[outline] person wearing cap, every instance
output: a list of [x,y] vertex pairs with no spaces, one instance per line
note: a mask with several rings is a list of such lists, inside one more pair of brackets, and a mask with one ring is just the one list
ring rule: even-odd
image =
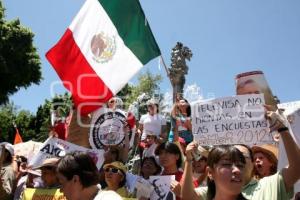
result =
[[271,144],[264,144],[266,145],[257,146],[253,146],[252,149],[254,157],[254,174],[257,179],[261,179],[261,178],[275,174],[277,172],[278,154],[278,148],[275,146]]
[[56,175],[57,175],[56,170],[57,164],[59,160],[58,158],[47,158],[49,159],[44,160],[42,164],[38,167],[34,168],[35,169],[40,169],[41,171],[41,178],[43,181],[45,189],[46,188],[59,188],[59,183],[58,179]]
[[10,200],[13,198],[14,190],[16,182],[16,178],[12,163],[13,161],[14,152],[13,145],[9,143],[5,142],[0,144],[1,150],[0,148],[1,153],[0,164],[1,173],[0,178],[0,199],[3,200]]
[[101,190],[101,186],[98,184],[99,180],[99,174],[96,165],[91,157],[87,153],[81,152],[74,152],[72,153],[67,153],[64,157],[60,159],[57,165],[57,176],[61,185],[60,191],[64,193],[64,196],[69,200],[122,200],[122,198],[116,193],[112,191],[105,191]]
[[131,196],[125,187],[126,179],[126,175],[127,169],[123,163],[118,161],[113,162],[108,164],[105,164],[103,168],[104,168],[105,176],[105,182],[107,183],[107,187],[104,189],[105,191],[110,190],[114,191],[120,195],[122,197],[127,198]]

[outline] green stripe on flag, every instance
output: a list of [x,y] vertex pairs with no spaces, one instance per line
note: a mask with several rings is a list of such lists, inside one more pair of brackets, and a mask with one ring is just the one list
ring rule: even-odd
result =
[[100,3],[105,10],[117,29],[120,36],[123,40],[125,44],[136,56],[144,65],[152,59],[160,55],[160,50],[156,42],[149,25],[145,18],[144,13],[138,0],[99,0]]

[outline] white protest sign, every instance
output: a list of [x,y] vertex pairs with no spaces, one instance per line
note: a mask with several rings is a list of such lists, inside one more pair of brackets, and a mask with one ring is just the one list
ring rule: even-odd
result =
[[43,143],[39,142],[37,142],[30,140],[30,141],[19,143],[14,145],[14,149],[15,155],[23,156],[27,158],[30,162],[30,159],[34,157],[39,151]]
[[36,156],[33,158],[29,165],[33,167],[33,168],[38,166],[42,164],[45,159],[55,157],[60,158],[58,157],[63,157],[65,154],[78,151],[81,152],[85,152],[89,154],[92,158],[96,164],[98,169],[101,167],[104,161],[104,152],[105,151],[101,150],[88,149],[74,144],[54,137],[50,137],[44,142]]
[[230,97],[221,98],[205,101],[192,103],[192,122],[194,138],[200,145],[210,145],[233,144],[246,144],[251,146],[257,144],[274,143],[273,138],[271,133],[269,133],[268,122],[265,118],[264,103],[264,98],[263,94],[253,94],[249,95],[241,95]]
[[153,187],[154,188],[152,193],[151,194],[150,199],[153,200],[175,200],[175,195],[170,189],[171,181],[174,180],[175,180],[175,175],[170,175],[172,176],[151,176],[149,177],[149,181]]
[[[300,101],[296,101],[292,102],[284,103],[278,105],[278,108],[286,110],[284,112],[285,118],[286,116],[290,124],[289,128],[290,132],[296,143],[300,146]],[[279,170],[287,166],[288,165],[288,161],[286,152],[282,140],[279,140],[279,151],[278,168]],[[300,181],[298,181],[294,186],[294,188],[295,194],[300,191]]]

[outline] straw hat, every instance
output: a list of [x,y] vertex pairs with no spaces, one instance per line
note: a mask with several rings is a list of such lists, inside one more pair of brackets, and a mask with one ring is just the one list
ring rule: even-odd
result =
[[273,163],[277,163],[278,161],[278,148],[275,146],[271,144],[263,144],[265,145],[258,146],[254,146],[252,147],[253,155],[256,153],[260,152],[266,155],[270,158]]
[[113,167],[120,170],[125,174],[126,174],[127,170],[126,166],[122,163],[118,161],[113,162],[108,164],[105,164],[103,168],[104,168],[105,171],[106,168]]
[[49,158],[43,161],[43,163],[39,166],[34,168],[34,170],[37,169],[41,169],[47,167],[56,167],[58,163],[59,159],[57,158]]

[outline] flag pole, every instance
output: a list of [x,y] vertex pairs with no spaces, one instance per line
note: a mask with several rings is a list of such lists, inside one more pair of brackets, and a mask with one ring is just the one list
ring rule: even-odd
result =
[[172,82],[171,82],[169,69],[168,69],[162,56],[161,54],[160,56],[161,60],[166,72],[169,79],[171,83],[172,86]]

